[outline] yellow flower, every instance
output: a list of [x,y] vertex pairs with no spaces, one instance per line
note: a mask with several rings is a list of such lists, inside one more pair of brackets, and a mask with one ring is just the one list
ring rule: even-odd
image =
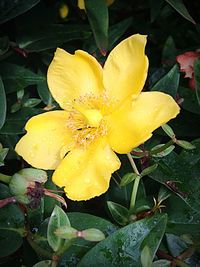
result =
[[[80,9],[84,9],[85,11],[85,4],[84,0],[78,0],[78,6]],[[106,0],[106,4],[109,6],[116,0]]]
[[26,135],[17,143],[16,150],[28,163],[37,168],[48,169],[55,169],[52,179],[57,186],[64,187],[67,196],[73,200],[86,200],[99,195],[107,191],[112,173],[120,168],[120,161],[114,152],[121,153],[127,153],[150,138],[154,130],[176,116],[179,112],[179,107],[170,95],[159,92],[141,92],[147,75],[148,65],[148,59],[145,54],[146,36],[136,34],[126,39],[116,46],[109,55],[103,69],[96,59],[86,52],[78,50],[72,55],[61,49],[57,49],[53,60],[49,67],[47,77],[50,90],[53,96],[63,110],[51,111],[33,117],[26,124]]
[[68,16],[69,10],[68,6],[66,4],[62,3],[59,9],[59,14],[62,19],[64,19]]

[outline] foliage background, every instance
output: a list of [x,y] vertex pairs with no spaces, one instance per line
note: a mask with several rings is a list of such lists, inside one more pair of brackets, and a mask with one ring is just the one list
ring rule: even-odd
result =
[[[200,49],[200,3],[196,1],[168,0],[117,0],[109,7],[101,0],[85,0],[86,10],[79,10],[76,0],[0,0],[0,141],[2,145],[0,149],[0,172],[7,175],[12,175],[27,166],[14,152],[15,145],[24,132],[24,125],[29,118],[46,110],[59,108],[49,92],[46,81],[46,73],[56,47],[61,47],[70,52],[80,48],[94,55],[103,63],[110,50],[123,39],[135,33],[148,34],[148,42],[146,50],[150,63],[149,75],[144,90],[160,90],[172,95],[181,105],[182,110],[180,115],[170,123],[178,140],[185,140],[195,145],[195,149],[188,143],[179,143],[172,152],[166,151],[158,157],[154,156],[137,158],[138,169],[142,170],[154,164],[158,165],[157,169],[144,176],[140,185],[134,213],[136,221],[129,224],[130,215],[128,212],[132,183],[119,187],[121,178],[132,171],[126,156],[121,157],[122,167],[112,180],[110,189],[105,195],[87,202],[74,202],[67,200],[68,206],[67,213],[72,226],[78,229],[95,228],[102,230],[108,236],[115,231],[115,234],[97,244],[82,240],[78,241],[66,251],[59,261],[58,266],[92,266],[94,258],[97,266],[149,266],[153,260],[155,266],[191,266],[200,266],[199,246],[200,212],[199,208],[200,200],[200,125],[199,121],[200,111],[200,63],[196,61],[195,70],[196,90],[191,90],[188,86],[188,81],[179,70],[179,66],[176,62],[176,56],[187,51],[194,51]],[[47,241],[48,237],[46,231],[49,217],[58,201],[45,197],[38,208],[33,210],[18,204],[11,204],[0,209],[0,266],[31,266],[44,259],[51,259],[53,252]],[[145,144],[143,148],[148,151],[159,144],[166,144],[171,138],[160,128],[155,133],[152,139]],[[153,197],[158,200],[165,200],[161,215],[151,211],[154,206]],[[9,188],[3,181],[0,185],[0,200],[10,196]],[[67,5],[69,12],[66,17],[62,17],[60,12],[63,5]],[[56,189],[50,180],[51,174],[49,171],[49,181],[45,184],[46,188]]]

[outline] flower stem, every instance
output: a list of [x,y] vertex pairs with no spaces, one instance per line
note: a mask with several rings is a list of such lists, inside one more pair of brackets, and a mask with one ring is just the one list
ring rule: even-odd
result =
[[14,196],[0,200],[0,208],[1,208],[7,205],[12,203],[16,203],[16,198]]
[[10,180],[11,180],[11,176],[5,175],[1,173],[0,174],[0,181],[5,183],[9,184]]
[[137,193],[139,185],[139,184],[141,177],[136,165],[130,153],[128,153],[127,156],[132,167],[134,172],[138,175],[134,181],[131,197],[130,203],[130,207],[129,209],[131,214],[133,212],[135,205]]

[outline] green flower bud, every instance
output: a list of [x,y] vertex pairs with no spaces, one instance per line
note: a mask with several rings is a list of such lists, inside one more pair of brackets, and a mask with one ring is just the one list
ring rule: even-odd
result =
[[28,181],[33,182],[45,183],[47,180],[47,173],[44,171],[39,169],[29,168],[25,168],[18,172],[21,175]]
[[101,241],[106,238],[105,237],[105,236],[103,232],[99,230],[94,228],[90,228],[90,229],[83,230],[82,233],[82,238],[84,238],[84,239],[89,241],[93,241],[98,242],[96,241]]
[[18,195],[22,195],[26,194],[28,185],[29,185],[29,182],[21,175],[17,173],[13,175],[9,184],[9,186],[11,194],[16,196]]
[[63,226],[58,228],[57,228],[55,232],[54,232],[56,236],[60,237],[64,239],[72,239],[77,237],[77,232],[78,232],[75,228],[68,226]]

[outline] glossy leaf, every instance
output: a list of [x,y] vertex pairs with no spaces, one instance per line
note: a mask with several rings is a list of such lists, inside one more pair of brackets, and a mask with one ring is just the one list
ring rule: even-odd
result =
[[6,101],[6,97],[4,89],[3,81],[2,80],[0,76],[0,129],[1,129],[5,122],[6,116],[7,105]]
[[[0,209],[0,248],[1,246],[0,253],[0,257],[5,257],[13,253],[18,249],[19,249],[22,244],[22,237],[25,233],[25,228],[24,226],[25,222],[23,213],[19,207],[15,204],[10,204]],[[3,199],[11,196],[9,190],[7,186],[3,184],[0,184],[0,199]]]
[[30,85],[36,84],[45,80],[46,79],[43,75],[39,75],[24,67],[17,65],[9,63],[2,63],[0,66],[0,74],[4,83],[5,89],[6,94],[24,89],[25,88]]
[[186,110],[196,114],[200,114],[200,106],[197,99],[196,92],[193,91],[188,88],[183,87],[179,87],[178,93],[181,99],[182,98],[184,100],[182,104],[182,108]]
[[182,0],[164,0],[167,2],[180,14],[186,19],[193,23],[194,24],[196,24],[194,20],[190,15],[184,4],[183,4]]
[[178,256],[186,250],[188,246],[186,244],[183,240],[179,239],[181,238],[173,234],[166,234],[166,238],[167,244],[169,250],[172,255],[172,256],[176,257]]
[[104,0],[86,0],[84,1],[85,3],[86,13],[88,17],[89,22],[95,38],[96,43],[102,54],[105,54],[107,50],[108,46],[108,9]]
[[[115,233],[99,243],[88,252],[82,259],[78,265],[80,267],[86,266],[91,267],[93,266],[93,259],[95,259],[95,265],[104,266],[119,266],[123,267],[128,266],[136,266],[140,267],[141,265],[140,257],[142,248],[146,245],[146,241],[148,240],[151,255],[154,256],[164,232],[165,228],[166,220],[166,215],[158,215],[151,218],[141,220],[124,227],[117,231]],[[150,237],[150,239],[146,238]]]
[[54,251],[58,251],[61,247],[63,244],[63,239],[55,235],[55,233],[54,233],[56,229],[62,226],[70,226],[70,222],[66,214],[59,206],[55,206],[50,218],[47,231],[47,237],[49,245],[51,246]]
[[176,144],[182,147],[187,150],[191,150],[196,148],[194,145],[187,141],[183,140],[178,140],[177,139]]
[[150,267],[152,264],[152,256],[150,252],[150,250],[148,246],[146,246],[142,249],[141,254],[141,259],[142,267]]
[[158,164],[154,164],[154,165],[148,167],[144,169],[141,173],[141,177],[148,175],[151,173],[155,171],[158,166]]
[[170,267],[171,266],[171,262],[167,260],[158,260],[154,262],[153,261],[152,267]]
[[164,132],[171,138],[172,138],[176,135],[175,134],[172,128],[167,124],[166,124],[162,126],[161,126]]
[[49,24],[51,25],[42,26],[44,27],[39,26],[34,29],[30,28],[30,27],[22,31],[18,32],[17,39],[18,45],[19,43],[20,48],[24,49],[29,52],[36,52],[43,51],[47,49],[54,48],[60,46],[64,43],[74,40],[87,38],[91,35],[87,26],[79,25],[67,25],[67,27],[63,25],[55,25]]
[[130,183],[138,177],[139,176],[135,173],[129,173],[125,174],[122,178],[120,182],[120,186],[125,186]]
[[30,9],[38,3],[39,3],[40,0],[20,0],[20,3],[17,2],[19,1],[7,0],[1,0],[0,5],[0,24],[1,24],[23,13]]
[[160,91],[168,94],[172,96],[173,97],[175,97],[178,89],[179,84],[179,80],[180,76],[178,65],[177,64],[173,66],[171,70],[158,81],[151,89],[151,91]]
[[111,201],[107,201],[108,208],[113,218],[118,224],[123,225],[127,224],[129,215],[129,210],[123,206],[117,203]]
[[175,147],[176,146],[172,145],[165,149],[160,152],[154,154],[154,150],[156,150],[162,148],[164,144],[160,144],[156,146],[151,149],[152,155],[153,157],[157,158],[161,158],[166,156],[170,154],[175,148]]

